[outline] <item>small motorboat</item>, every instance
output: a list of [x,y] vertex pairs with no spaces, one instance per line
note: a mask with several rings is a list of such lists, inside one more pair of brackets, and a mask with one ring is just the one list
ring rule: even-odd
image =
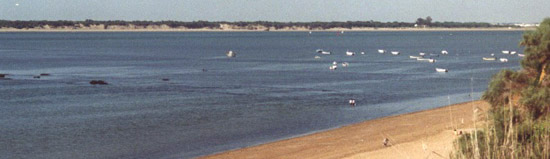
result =
[[385,53],[387,51],[380,49],[379,48],[378,53]]
[[494,61],[497,59],[494,57],[483,57],[482,59],[485,61]]
[[435,59],[421,58],[417,58],[418,61],[426,61],[432,63],[433,63],[437,61]]
[[412,59],[416,59],[423,58],[422,56],[408,56]]
[[516,51],[511,51],[510,54],[513,55],[517,53]]
[[426,53],[420,52],[419,55],[422,56],[426,55]]
[[320,59],[322,57],[318,56],[313,57],[316,59]]
[[391,51],[391,54],[394,55],[398,55],[401,54],[397,51]]
[[322,54],[328,55],[332,53],[331,52],[325,51],[321,49],[317,49],[316,52]]
[[518,57],[524,57],[526,55],[524,54],[518,54]]
[[335,61],[334,60],[332,64],[334,65],[336,65],[339,64]]
[[236,53],[234,53],[234,52],[230,50],[225,54],[229,57],[236,57]]
[[499,58],[499,61],[502,62],[508,62],[508,59],[506,58]]
[[348,56],[352,56],[356,54],[355,53],[350,51],[346,51],[346,55]]
[[443,68],[435,68],[436,72],[448,72],[448,70]]
[[333,65],[328,68],[331,70],[336,70],[337,69],[337,65]]
[[505,54],[510,54],[510,51],[506,50],[503,50],[502,53]]
[[441,54],[445,55],[449,53],[445,50],[443,50],[442,49]]
[[349,64],[348,62],[344,62],[340,65],[342,65],[342,67],[346,67],[350,65]]
[[361,52],[362,55],[365,55],[365,52]]

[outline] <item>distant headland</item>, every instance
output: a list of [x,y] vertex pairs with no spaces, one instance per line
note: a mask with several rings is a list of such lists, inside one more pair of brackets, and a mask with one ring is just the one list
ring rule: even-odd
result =
[[218,21],[214,22],[206,21],[194,21],[190,22],[174,21],[123,21],[119,20],[113,21],[98,21],[89,19],[82,21],[68,21],[64,20],[56,21],[20,21],[0,20],[0,31],[8,32],[27,31],[433,31],[442,30],[440,31],[467,30],[526,30],[533,29],[536,24],[529,26],[509,23],[505,24],[494,24],[482,22],[432,22],[431,17],[425,19],[419,18],[414,22],[385,22],[373,21],[319,22],[276,22],[264,21],[242,22],[234,22]]

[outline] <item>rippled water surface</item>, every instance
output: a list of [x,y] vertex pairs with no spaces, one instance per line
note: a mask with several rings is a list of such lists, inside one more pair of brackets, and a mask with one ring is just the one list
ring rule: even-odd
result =
[[[502,49],[523,52],[518,46],[522,32],[504,31],[478,32],[347,32],[339,35],[333,32],[265,32],[115,33],[0,33],[0,74],[9,74],[0,83],[0,158],[190,158],[226,150],[244,147],[336,127],[365,120],[433,108],[479,98],[491,76],[503,68],[519,69],[519,57],[500,53]],[[439,54],[444,48],[449,54],[436,57],[437,63],[421,62],[408,58],[421,52]],[[509,63],[481,61],[482,57],[491,55],[509,58]],[[333,61],[350,63],[349,67],[339,66],[337,70],[328,70]],[[378,54],[378,49],[399,51],[402,55]],[[89,80],[105,80],[109,85],[90,85]],[[322,55],[315,53],[316,48],[331,51],[333,55]],[[237,58],[227,58],[224,53],[229,50],[237,52]],[[357,107],[349,107],[346,101],[351,98],[357,99]],[[448,73],[436,73],[435,67],[448,68]],[[356,52],[356,56],[344,56],[347,50]],[[42,73],[51,75],[32,78]]]

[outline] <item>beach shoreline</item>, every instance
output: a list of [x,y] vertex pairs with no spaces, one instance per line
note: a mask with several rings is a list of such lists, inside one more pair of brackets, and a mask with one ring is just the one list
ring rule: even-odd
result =
[[[364,121],[327,130],[310,133],[295,137],[238,149],[229,150],[199,157],[204,159],[219,158],[401,158],[405,157],[418,158],[424,158],[428,155],[440,156],[448,156],[452,149],[452,143],[457,136],[454,134],[454,130],[461,131],[468,131],[473,130],[474,121],[472,120],[474,107],[478,109],[478,115],[477,126],[479,127],[481,121],[479,117],[484,116],[489,108],[489,104],[484,101],[477,101],[461,103],[415,112],[404,114],[385,117]],[[388,138],[393,146],[388,147],[384,147],[382,143],[384,138]]]
[[82,29],[60,28],[62,29],[54,28],[47,29],[43,28],[27,28],[23,29],[9,28],[0,28],[0,32],[310,32],[338,32],[342,31],[347,32],[381,32],[392,31],[399,32],[403,31],[407,32],[422,31],[523,31],[534,30],[534,28],[354,28],[350,29],[346,28],[335,28],[320,30],[298,29],[288,29],[268,30],[270,31],[255,29],[257,30],[241,29],[209,29],[205,28],[201,29],[187,29],[183,28],[165,29]]

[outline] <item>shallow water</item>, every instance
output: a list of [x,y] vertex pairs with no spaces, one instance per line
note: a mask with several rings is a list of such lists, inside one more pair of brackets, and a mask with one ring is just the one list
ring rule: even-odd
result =
[[[2,158],[188,158],[257,144],[380,117],[422,110],[479,98],[491,76],[503,68],[519,69],[519,57],[500,53],[501,49],[522,52],[518,45],[522,32],[502,31],[449,32],[437,31],[433,32],[349,32],[339,35],[334,32],[315,32],[310,35],[306,32],[214,32],[160,33],[0,33],[0,73],[7,73],[10,80],[0,80],[0,142]],[[445,48],[450,54],[438,56],[436,63],[419,62],[408,58],[421,52],[438,53]],[[508,63],[481,61],[491,53],[510,59]],[[350,63],[350,67],[340,67],[332,71],[328,69],[333,61]],[[376,49],[399,50],[402,55],[379,54]],[[332,51],[333,55],[319,55],[322,59],[314,59],[318,48]],[[89,80],[106,80],[110,85],[94,86],[89,84]],[[237,53],[237,58],[227,58],[224,53],[231,49]],[[351,98],[356,98],[357,107],[349,107],[346,101]],[[435,67],[448,68],[448,73],[435,73]],[[41,73],[52,74],[36,80],[32,77]],[[345,50],[356,51],[356,56],[345,56]]]

